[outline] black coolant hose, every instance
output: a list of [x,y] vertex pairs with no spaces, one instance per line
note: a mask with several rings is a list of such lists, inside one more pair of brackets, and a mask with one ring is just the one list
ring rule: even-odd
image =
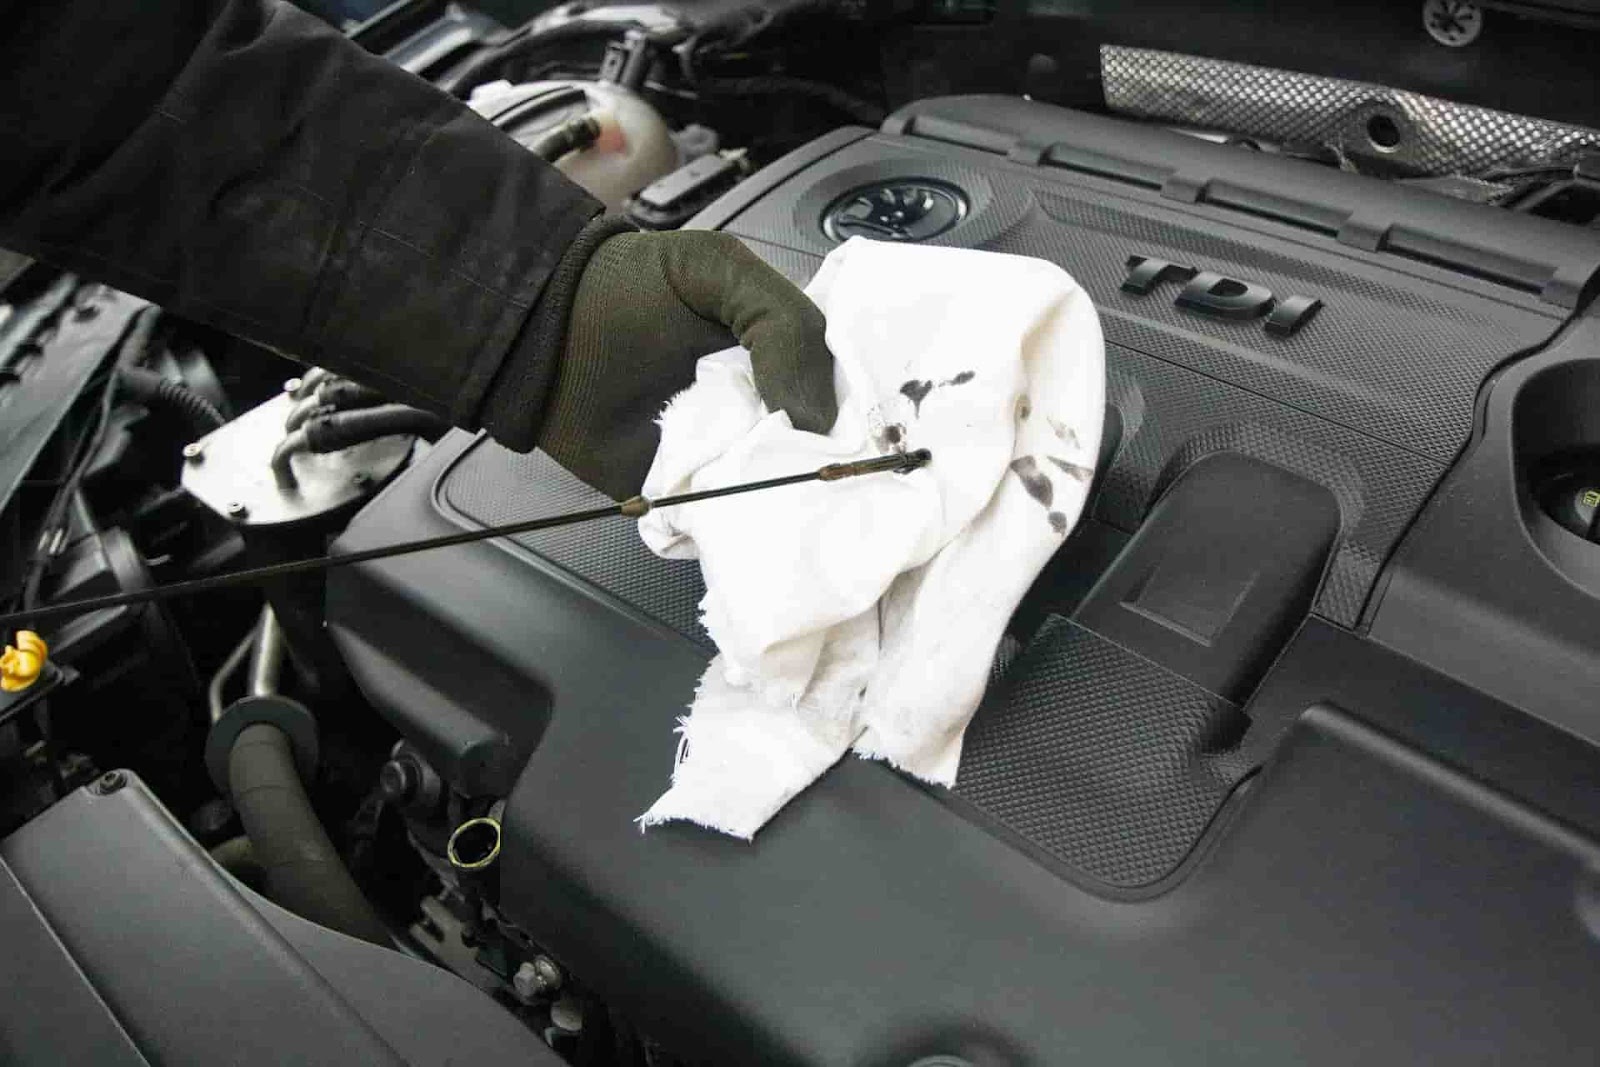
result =
[[325,382],[317,387],[316,394],[319,401],[337,410],[344,410],[373,407],[384,403],[387,399],[380,391],[350,380],[341,378]]
[[313,391],[304,394],[294,404],[285,420],[285,431],[293,431],[315,416],[329,414],[335,411],[373,407],[386,402],[386,397],[377,390],[343,378],[332,378],[321,383]]
[[387,931],[340,858],[315,813],[299,777],[288,737],[277,726],[257,722],[240,732],[229,757],[229,790],[251,845],[253,857],[265,873],[269,896],[274,902],[312,922],[383,947],[392,947]]
[[310,419],[303,426],[309,451],[320,453],[336,451],[382,437],[398,434],[410,434],[430,439],[438,437],[447,427],[446,422],[437,415],[403,404],[385,404],[374,407],[336,412]]
[[552,163],[573,152],[590,147],[599,139],[602,131],[600,121],[590,112],[562,123],[542,134],[528,146],[531,152],[547,162]]
[[220,411],[208,400],[180,381],[170,378],[150,369],[131,366],[123,366],[118,369],[118,384],[124,395],[142,403],[163,406],[182,416],[199,436],[221,427],[226,421]]
[[376,407],[316,414],[284,437],[271,456],[270,466],[279,485],[290,489],[297,483],[291,464],[293,456],[304,452],[329,453],[389,435],[408,434],[434,441],[449,425],[437,415],[402,404],[385,404]]

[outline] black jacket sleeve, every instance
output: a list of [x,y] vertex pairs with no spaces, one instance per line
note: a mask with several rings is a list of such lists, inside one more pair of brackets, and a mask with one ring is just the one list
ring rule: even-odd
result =
[[530,314],[546,295],[543,333],[559,332],[570,292],[550,306],[564,251],[601,211],[598,202],[448,95],[361,49],[312,17],[276,0],[0,0],[0,243],[372,385],[396,400],[428,408],[466,427],[499,420],[518,445],[530,448],[555,346],[551,338],[507,361]]

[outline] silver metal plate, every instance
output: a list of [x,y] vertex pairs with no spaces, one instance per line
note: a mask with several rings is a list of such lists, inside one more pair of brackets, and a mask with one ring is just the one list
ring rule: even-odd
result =
[[416,440],[411,435],[391,435],[328,454],[300,453],[290,459],[298,483],[294,489],[282,489],[275,480],[270,465],[272,454],[284,437],[284,423],[294,400],[284,392],[196,442],[199,447],[186,452],[182,486],[210,509],[248,527],[297,522],[341,507],[370,494],[404,465]]

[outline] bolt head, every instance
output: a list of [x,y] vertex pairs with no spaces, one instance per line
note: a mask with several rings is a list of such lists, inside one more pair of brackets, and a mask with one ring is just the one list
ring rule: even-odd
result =
[[293,377],[286,380],[283,385],[283,390],[292,397],[297,395],[303,387],[303,379],[299,377]]
[[550,992],[560,987],[563,980],[562,972],[554,962],[545,956],[537,956],[533,962],[533,966],[542,992]]
[[204,448],[202,444],[198,442],[192,442],[184,446],[182,450],[182,454],[185,459],[191,462],[198,462],[204,458]]
[[241,501],[229,501],[225,508],[226,513],[230,518],[241,519],[247,516],[249,511],[248,506]]
[[126,783],[126,777],[122,771],[114,770],[101,775],[94,784],[94,791],[100,795],[108,795],[121,789]]
[[558,966],[547,957],[539,956],[530,961],[525,961],[519,966],[512,979],[513,988],[518,998],[527,1001],[552,994],[561,986],[563,977]]
[[403,805],[415,797],[418,789],[418,773],[412,759],[390,759],[380,770],[378,778],[379,789],[387,802],[397,805]]

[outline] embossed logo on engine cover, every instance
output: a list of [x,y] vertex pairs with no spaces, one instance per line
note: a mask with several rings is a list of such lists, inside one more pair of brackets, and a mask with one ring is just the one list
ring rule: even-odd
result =
[[1128,272],[1121,286],[1123,291],[1137,295],[1147,295],[1164,282],[1185,282],[1174,302],[1181,308],[1210,317],[1238,321],[1251,321],[1266,316],[1265,331],[1277,336],[1290,337],[1312,320],[1322,307],[1320,299],[1299,295],[1280,299],[1264,286],[1150,256],[1132,255],[1127,260]]

